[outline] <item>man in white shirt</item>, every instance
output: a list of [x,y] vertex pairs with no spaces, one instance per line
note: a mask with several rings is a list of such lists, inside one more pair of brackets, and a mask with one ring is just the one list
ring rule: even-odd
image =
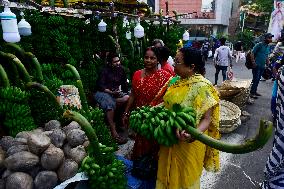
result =
[[224,82],[227,78],[226,75],[227,69],[230,63],[231,68],[232,66],[232,56],[229,47],[225,46],[226,38],[220,38],[221,46],[215,50],[214,59],[214,64],[216,69],[215,78],[215,85],[217,85],[219,72],[222,71],[223,80]]

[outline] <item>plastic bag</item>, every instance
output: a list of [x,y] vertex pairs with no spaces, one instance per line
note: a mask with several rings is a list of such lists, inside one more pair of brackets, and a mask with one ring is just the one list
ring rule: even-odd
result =
[[239,57],[240,55],[239,60],[239,62],[244,63],[246,62],[246,54],[244,53],[240,53]]
[[234,73],[233,72],[232,67],[229,67],[226,74],[227,75],[227,79],[231,81],[232,81],[234,77]]
[[88,180],[88,176],[85,174],[87,173],[81,172],[79,173],[78,173],[73,177],[65,181],[59,185],[54,188],[55,189],[64,189],[71,183],[84,180]]
[[212,57],[213,55],[212,51],[210,49],[208,52],[208,58]]

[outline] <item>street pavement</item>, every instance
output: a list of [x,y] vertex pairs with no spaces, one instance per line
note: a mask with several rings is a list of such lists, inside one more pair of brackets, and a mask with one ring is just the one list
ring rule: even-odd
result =
[[[263,180],[263,170],[268,156],[272,147],[272,142],[273,138],[271,138],[269,142],[261,149],[247,154],[230,154],[221,152],[220,156],[221,158],[221,170],[217,173],[209,173],[204,170],[201,180],[201,189],[252,189],[259,188],[258,184]],[[257,99],[252,105],[247,105],[245,110],[251,114],[251,118],[246,122],[241,124],[236,130],[229,134],[223,134],[221,140],[232,143],[240,143],[255,136],[258,131],[259,123],[259,119],[266,119],[271,120],[270,103],[271,95],[271,91],[273,83],[270,79],[269,81],[260,81],[258,92],[263,95]],[[242,79],[252,79],[252,72],[246,68],[244,64],[233,64],[234,77]],[[211,59],[206,64],[206,77],[214,84],[214,79],[215,69]],[[222,76],[220,71],[218,84],[220,84],[222,80]]]

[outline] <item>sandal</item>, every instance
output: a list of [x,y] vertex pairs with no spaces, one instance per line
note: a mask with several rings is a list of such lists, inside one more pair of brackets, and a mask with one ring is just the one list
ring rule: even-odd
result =
[[120,145],[123,144],[127,143],[128,139],[126,138],[124,138],[118,135],[119,136],[114,137],[115,142]]

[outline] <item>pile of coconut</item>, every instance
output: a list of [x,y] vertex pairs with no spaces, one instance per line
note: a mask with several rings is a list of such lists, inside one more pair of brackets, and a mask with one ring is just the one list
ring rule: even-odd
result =
[[79,124],[73,121],[68,125],[63,128],[58,120],[52,120],[46,123],[44,128],[38,128],[32,131],[26,132],[26,131],[18,133],[15,138],[8,136],[3,137],[0,142],[1,147],[0,150],[0,170],[1,175],[0,180],[0,189],[51,189],[53,188],[62,182],[74,176],[77,172],[82,161],[87,154],[85,149],[89,143],[85,134],[81,129]]

